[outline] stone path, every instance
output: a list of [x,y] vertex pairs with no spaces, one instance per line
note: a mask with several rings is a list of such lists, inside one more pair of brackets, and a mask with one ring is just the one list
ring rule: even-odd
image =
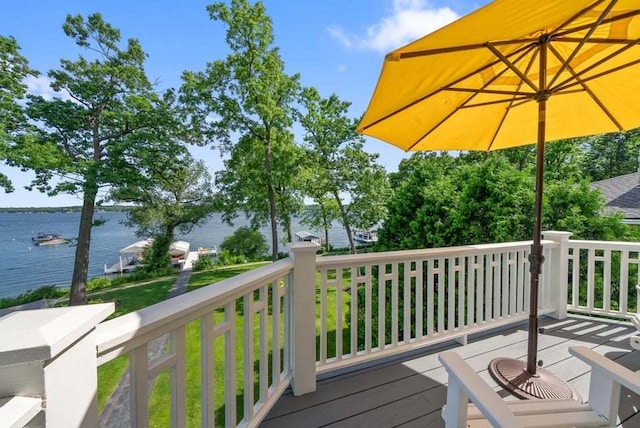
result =
[[[130,419],[129,391],[130,387],[129,369],[127,369],[100,415],[98,427],[103,428],[127,428],[132,426]],[[171,298],[177,296],[186,292],[189,281],[192,271],[190,265],[180,272],[176,281],[169,292],[168,297]],[[149,342],[148,354],[150,361],[153,361],[161,356],[163,350],[169,339],[169,334]],[[149,391],[152,391],[152,384],[149,384]]]

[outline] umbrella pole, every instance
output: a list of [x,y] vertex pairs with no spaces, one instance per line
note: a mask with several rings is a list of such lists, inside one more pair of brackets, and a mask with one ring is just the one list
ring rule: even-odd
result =
[[538,104],[538,116],[536,170],[535,209],[533,241],[529,257],[531,278],[530,297],[530,308],[528,332],[528,349],[526,362],[509,358],[496,358],[489,363],[489,372],[496,382],[513,394],[520,398],[529,399],[570,398],[581,400],[579,394],[568,384],[547,370],[537,367],[538,323],[538,301],[539,279],[542,265],[544,261],[541,239],[544,174],[544,158],[546,118],[546,106],[550,93],[547,88],[546,76],[547,40],[543,38],[539,41],[540,63],[538,91],[535,98]]
[[531,277],[530,298],[530,306],[528,336],[527,371],[532,375],[536,375],[537,358],[538,328],[538,301],[539,279],[544,261],[543,251],[541,243],[542,210],[543,202],[544,170],[545,130],[546,106],[548,95],[543,94],[538,100],[538,133],[536,165],[535,208],[533,241],[529,256]]

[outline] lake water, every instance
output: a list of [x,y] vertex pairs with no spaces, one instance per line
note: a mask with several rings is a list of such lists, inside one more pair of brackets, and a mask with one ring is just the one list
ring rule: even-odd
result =
[[[18,295],[28,290],[47,285],[69,286],[71,280],[76,247],[64,244],[53,246],[35,246],[31,239],[40,232],[60,234],[68,238],[77,237],[80,213],[0,213],[0,248],[2,252],[0,259],[0,298]],[[140,239],[135,236],[134,230],[126,227],[121,223],[127,216],[122,212],[96,213],[94,218],[107,220],[104,225],[93,228],[89,268],[89,277],[102,276],[105,265],[110,266],[118,261],[119,250]],[[238,227],[248,225],[248,221],[242,216],[234,221],[234,227],[229,226],[221,221],[220,215],[216,214],[204,225],[194,230],[187,235],[175,238],[190,242],[192,251],[200,246],[207,247],[217,246]],[[329,232],[330,243],[336,247],[347,247],[346,232],[341,225],[335,224]],[[294,219],[292,231],[310,230]],[[269,227],[260,229],[270,245],[271,235]],[[286,251],[283,244],[279,251]]]

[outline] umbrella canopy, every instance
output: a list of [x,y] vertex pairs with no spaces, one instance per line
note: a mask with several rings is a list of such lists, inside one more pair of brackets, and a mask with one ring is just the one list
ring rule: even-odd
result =
[[536,368],[538,320],[537,316],[539,275],[542,262],[541,230],[544,145],[546,141],[630,129],[640,125],[640,0],[548,0],[543,2],[530,0],[497,0],[435,32],[388,54],[373,96],[357,131],[381,139],[408,151],[427,150],[493,150],[537,143],[536,197],[533,242],[531,249],[531,286],[528,357],[526,367],[518,360],[502,359],[492,361],[490,371],[496,380],[516,395],[525,398],[576,397],[576,393],[550,373]]

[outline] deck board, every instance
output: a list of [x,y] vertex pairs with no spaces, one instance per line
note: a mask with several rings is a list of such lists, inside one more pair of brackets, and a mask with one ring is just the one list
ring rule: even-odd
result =
[[[297,397],[288,392],[281,398],[262,423],[261,427],[325,427],[396,427],[412,428],[420,426],[444,427],[440,414],[446,395],[446,372],[437,359],[437,352],[450,349],[459,353],[496,391],[502,390],[488,374],[487,365],[495,357],[526,358],[527,346],[526,324],[520,324],[509,329],[470,338],[469,343],[463,346],[453,341],[406,356],[384,361],[351,372],[334,375],[328,374],[318,382],[316,392]],[[545,328],[545,333],[539,336],[539,358],[543,359],[545,366],[562,379],[571,383],[586,400],[589,387],[589,366],[568,354],[568,346],[580,345],[589,347],[634,370],[640,370],[640,351],[631,351],[627,338],[636,331],[632,324],[584,317],[572,316],[564,320],[542,319],[540,325]],[[640,427],[640,397],[624,389],[619,412],[624,427]],[[502,391],[501,395],[510,400],[514,398]]]

